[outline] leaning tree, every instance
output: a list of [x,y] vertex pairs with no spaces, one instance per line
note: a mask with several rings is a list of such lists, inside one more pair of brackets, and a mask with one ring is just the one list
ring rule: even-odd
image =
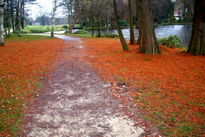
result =
[[187,52],[196,55],[205,55],[205,0],[195,0],[194,15],[193,21],[192,32],[191,38],[188,50]]
[[113,0],[113,6],[114,10],[115,18],[116,25],[118,32],[122,47],[123,47],[123,50],[128,51],[129,49],[129,47],[128,47],[123,35],[123,33],[122,33],[119,21],[119,18],[117,9],[117,5],[116,0]]

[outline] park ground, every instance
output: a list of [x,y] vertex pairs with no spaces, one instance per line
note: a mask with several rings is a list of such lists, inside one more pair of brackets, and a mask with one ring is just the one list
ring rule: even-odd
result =
[[[85,54],[84,58],[85,62],[93,66],[105,82],[111,83],[112,87],[109,87],[109,91],[125,105],[135,103],[143,114],[143,118],[148,123],[158,128],[162,135],[171,136],[203,136],[205,127],[204,123],[205,119],[205,94],[205,56],[194,56],[184,53],[183,49],[162,47],[162,55],[145,55],[137,53],[138,45],[129,45],[131,51],[122,51],[119,39],[99,38],[93,38],[87,37],[82,39],[84,46],[83,51]],[[45,77],[47,73],[53,71],[52,65],[58,58],[60,52],[66,48],[65,42],[59,39],[39,36],[24,36],[20,39],[15,36],[6,40],[6,46],[0,48],[0,116],[0,132],[1,136],[12,135],[17,135],[22,124],[21,120],[25,106],[34,98],[38,96],[43,86],[41,80]],[[132,101],[123,96],[119,95],[125,92],[132,96]],[[124,92],[117,92],[122,88],[126,87]],[[129,117],[129,112],[126,113]]]

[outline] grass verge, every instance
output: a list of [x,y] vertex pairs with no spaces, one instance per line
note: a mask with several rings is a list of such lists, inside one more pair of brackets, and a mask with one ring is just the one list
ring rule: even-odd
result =
[[43,36],[27,36],[20,38],[13,36],[5,41],[5,46],[0,48],[0,56],[1,54],[0,63],[0,123],[0,136],[18,136],[19,127],[22,123],[21,119],[23,114],[24,107],[27,105],[31,98],[36,97],[39,90],[44,87],[41,79],[45,74],[46,72],[50,71],[50,67],[53,61],[56,57],[58,52],[64,48],[64,42],[58,39],[49,39]]

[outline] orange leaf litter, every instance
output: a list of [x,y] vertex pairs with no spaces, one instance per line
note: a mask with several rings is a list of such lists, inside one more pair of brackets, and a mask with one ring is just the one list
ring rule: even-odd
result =
[[[142,104],[141,109],[145,111],[147,116],[151,116],[157,124],[165,126],[174,136],[175,132],[174,127],[178,127],[179,132],[175,134],[179,135],[180,131],[185,129],[182,127],[191,127],[190,135],[194,132],[200,135],[204,134],[205,110],[205,56],[194,56],[184,53],[180,53],[180,49],[161,47],[163,54],[161,55],[145,55],[138,53],[138,45],[130,46],[130,51],[127,52],[123,51],[119,40],[113,39],[102,38],[100,39],[85,39],[84,41],[88,55],[86,59],[93,65],[95,66],[102,78],[110,82],[126,82],[132,87],[136,87],[136,92],[130,94]],[[154,119],[160,119],[164,122],[158,122]],[[193,130],[190,124],[194,125]]]
[[0,131],[0,136],[8,136],[12,135],[15,131],[15,127],[18,127],[19,123],[17,118],[20,114],[22,107],[26,104],[29,99],[37,94],[36,90],[38,90],[38,83],[40,79],[46,71],[52,70],[48,67],[51,66],[53,62],[56,58],[58,53],[64,48],[65,48],[65,44],[62,40],[58,39],[47,39],[45,40],[40,40],[21,42],[6,42],[6,47],[0,47],[0,106],[2,111],[0,115]]

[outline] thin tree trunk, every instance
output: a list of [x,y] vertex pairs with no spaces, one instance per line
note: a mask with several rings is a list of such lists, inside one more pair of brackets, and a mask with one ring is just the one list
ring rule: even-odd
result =
[[101,28],[99,27],[101,27],[98,17],[97,18],[97,24],[98,28],[97,26],[98,33],[97,37],[101,37]]
[[105,22],[106,28],[105,35],[104,36],[106,37],[108,33],[109,29],[108,22],[108,17],[106,12],[106,18]]
[[13,4],[13,0],[11,0],[11,13],[10,11],[12,23],[13,33],[15,30],[15,26],[14,17],[14,13]]
[[119,17],[117,11],[117,7],[116,0],[113,0],[113,5],[115,17],[115,20],[118,32],[120,38],[121,44],[123,48],[123,50],[128,51],[129,49],[129,47],[128,47],[123,35],[121,29],[119,21]]
[[4,22],[3,24],[3,18],[4,12],[3,14],[4,8],[3,9],[4,1],[5,0],[0,0],[0,46],[4,46],[4,38],[3,31],[4,31],[3,26]]
[[74,20],[73,18],[72,23],[70,27],[69,28],[69,33],[72,34],[72,31],[75,25],[77,20],[77,16],[74,16]]
[[131,0],[128,0],[129,13],[129,17],[130,31],[130,44],[133,45],[135,44],[135,38],[133,24],[133,19],[132,8],[132,4]]
[[21,20],[20,16],[20,12],[21,8],[20,10],[21,0],[18,0],[16,10],[16,28],[18,32],[18,36],[21,37],[21,25],[20,24]]
[[22,0],[21,5],[21,10],[20,14],[21,22],[21,28],[24,29],[24,7],[25,9],[24,4],[25,6],[24,0]]
[[196,55],[205,55],[205,0],[195,0],[194,17],[193,21],[192,34],[188,50],[188,54],[189,53]]
[[[11,21],[10,23],[11,19],[10,20],[11,16],[9,15],[8,16],[7,22],[8,32],[8,37],[10,37],[10,33]],[[8,5],[7,10],[8,15],[10,12],[9,9],[10,8],[10,4],[9,0],[7,0],[7,7]]]
[[150,0],[137,0],[137,5],[138,11],[137,9],[138,15],[137,13],[138,17],[139,35],[139,41],[138,39],[139,45],[139,51],[140,53],[153,54],[159,54],[161,53],[156,37],[154,30],[153,21],[152,13],[150,4]]
[[52,24],[51,33],[51,37],[54,37],[54,17],[52,17]]
[[4,18],[4,23],[3,21],[4,25],[3,24],[4,28],[4,32],[6,37],[8,37],[7,28],[7,20],[5,16]]
[[57,8],[57,0],[55,0],[54,3],[53,11],[52,11],[51,24],[52,25],[51,32],[51,37],[54,37],[54,28],[55,20],[55,16]]

